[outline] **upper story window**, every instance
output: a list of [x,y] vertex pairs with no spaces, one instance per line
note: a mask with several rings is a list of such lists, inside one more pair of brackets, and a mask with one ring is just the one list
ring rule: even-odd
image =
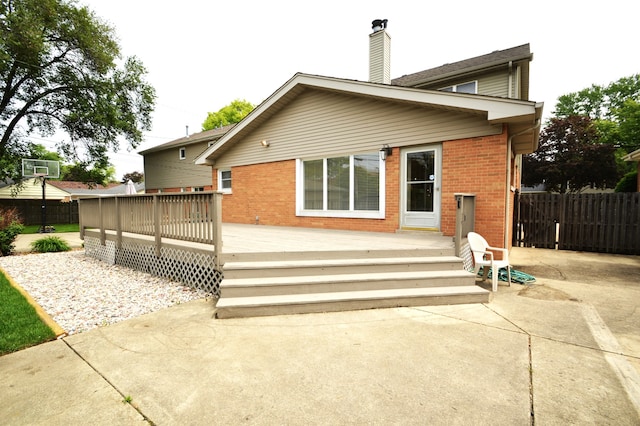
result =
[[232,186],[231,170],[218,170],[218,190],[223,192],[230,193]]
[[192,187],[192,192],[202,192],[204,191],[204,187]]
[[465,83],[449,86],[439,89],[439,90],[444,91],[462,93],[477,94],[477,81],[474,81]]
[[179,150],[179,159],[181,160],[186,159],[186,149],[185,147],[181,147]]

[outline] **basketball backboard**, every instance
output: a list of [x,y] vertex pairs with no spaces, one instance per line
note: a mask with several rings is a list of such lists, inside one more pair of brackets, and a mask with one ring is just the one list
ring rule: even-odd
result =
[[22,176],[27,178],[32,177],[59,178],[60,172],[60,165],[59,161],[51,160],[29,159],[22,159]]

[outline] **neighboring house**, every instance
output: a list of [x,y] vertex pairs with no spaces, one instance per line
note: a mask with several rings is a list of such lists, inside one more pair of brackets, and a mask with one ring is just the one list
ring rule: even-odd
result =
[[233,125],[223,127],[194,134],[147,149],[140,152],[144,159],[144,172],[146,188],[146,192],[150,193],[163,192],[188,192],[209,190],[213,189],[212,185],[211,172],[208,168],[195,165],[194,160],[230,129]]
[[[83,182],[49,180],[48,184],[66,192],[69,194],[69,198],[74,200],[84,196],[101,196],[122,195],[126,194],[126,184],[118,183],[111,183],[105,186],[103,185],[98,185],[91,187]],[[134,183],[136,193],[140,194],[145,192],[145,183]]]
[[[125,189],[126,185],[118,183],[112,184],[105,186],[101,185],[91,188],[86,184],[80,182],[68,181],[62,181],[51,179],[47,179],[45,183],[45,196],[46,200],[58,200],[66,202],[76,199],[81,196],[106,196],[120,194],[125,194]],[[42,181],[38,178],[29,178],[24,181],[21,190],[14,195],[14,187],[11,183],[0,187],[0,199],[27,199],[42,200]],[[135,184],[137,193],[144,193],[144,183]]]
[[211,166],[214,188],[224,191],[222,220],[226,222],[392,232],[400,230],[430,230],[454,236],[456,212],[455,193],[475,194],[475,230],[485,236],[491,245],[508,246],[511,240],[510,232],[514,191],[519,187],[521,155],[532,152],[537,148],[543,104],[527,100],[530,53],[528,44],[391,80],[389,76],[389,35],[382,27],[370,35],[370,82],[365,82],[297,73],[239,123],[223,135],[195,160],[195,164]]
[[623,157],[624,162],[625,161],[635,161],[638,173],[637,184],[637,190],[640,191],[640,149],[639,149],[630,153]]
[[[11,183],[6,183],[0,186],[0,199],[31,199],[42,200],[42,181],[38,178],[30,178],[23,181],[22,189],[19,192],[15,192],[16,187]],[[47,179],[45,183],[45,196],[47,200],[54,200],[69,201],[71,198],[71,194],[67,191],[51,184],[52,180]]]

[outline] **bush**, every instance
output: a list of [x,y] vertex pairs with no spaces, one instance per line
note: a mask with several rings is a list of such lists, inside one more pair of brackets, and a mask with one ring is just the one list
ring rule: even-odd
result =
[[11,254],[15,247],[14,243],[17,236],[23,229],[22,221],[17,211],[17,209],[13,208],[8,209],[0,208],[0,253],[3,257]]
[[36,240],[31,243],[32,251],[39,252],[39,253],[56,252],[69,251],[71,249],[66,242],[58,237],[54,236],[51,236]]
[[617,184],[615,188],[615,192],[634,192],[638,191],[637,183],[638,175],[638,171],[634,171],[626,174],[623,177]]

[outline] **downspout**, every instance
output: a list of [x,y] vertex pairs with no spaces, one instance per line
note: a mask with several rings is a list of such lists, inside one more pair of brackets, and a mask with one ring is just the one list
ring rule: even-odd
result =
[[509,61],[508,70],[508,98],[512,98],[513,90],[512,86],[513,82],[512,72],[512,61]]
[[[506,182],[505,201],[505,218],[509,218],[510,208],[511,175],[511,161],[512,141],[514,137],[515,137],[534,130],[540,127],[541,123],[541,119],[537,119],[534,126],[523,130],[515,134],[509,136],[507,146],[506,160],[507,160]],[[504,248],[506,249],[509,245],[509,230],[510,224],[505,220],[504,237]]]

